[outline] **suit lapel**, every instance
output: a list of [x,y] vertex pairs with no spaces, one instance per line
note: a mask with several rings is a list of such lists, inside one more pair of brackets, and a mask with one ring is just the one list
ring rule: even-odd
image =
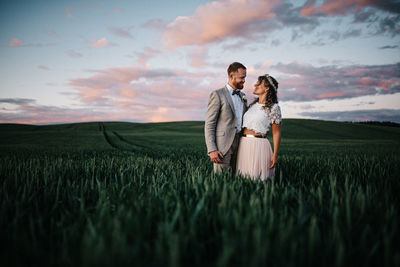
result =
[[243,115],[247,110],[247,103],[246,100],[245,102],[243,98],[245,94],[241,92],[240,93],[241,100],[243,107]]
[[247,102],[244,101],[243,98],[245,94],[241,92],[240,91],[240,95],[243,109],[242,110],[242,125],[243,123],[243,119],[244,115],[247,110]]
[[231,96],[230,96],[228,88],[227,89],[226,85],[223,91],[224,95],[230,106],[234,116],[235,116],[235,111],[233,102]]

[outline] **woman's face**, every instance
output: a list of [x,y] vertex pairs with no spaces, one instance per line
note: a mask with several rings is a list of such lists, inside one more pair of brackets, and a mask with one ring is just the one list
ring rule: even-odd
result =
[[264,85],[264,81],[259,82],[258,80],[256,84],[254,84],[254,90],[253,94],[258,95],[262,95],[267,93],[269,89],[269,87],[267,87]]

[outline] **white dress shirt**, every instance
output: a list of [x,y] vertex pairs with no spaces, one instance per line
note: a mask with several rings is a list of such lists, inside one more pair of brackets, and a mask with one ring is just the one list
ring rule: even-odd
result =
[[231,97],[232,101],[234,105],[235,114],[237,122],[237,132],[240,132],[241,130],[242,124],[243,106],[242,100],[240,96],[241,95],[234,94],[236,95],[232,95],[232,94],[234,90],[228,83],[226,86],[228,90]]

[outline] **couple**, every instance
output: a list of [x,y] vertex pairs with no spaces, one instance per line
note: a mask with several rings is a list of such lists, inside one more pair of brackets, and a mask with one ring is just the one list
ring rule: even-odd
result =
[[[254,94],[258,96],[248,107],[245,94],[240,91],[244,86],[246,75],[246,67],[240,63],[234,62],[228,68],[228,84],[223,88],[213,91],[210,95],[205,124],[205,136],[208,154],[211,160],[214,164],[214,172],[218,172],[224,169],[232,169],[233,173],[240,174],[253,179],[260,179],[264,180],[268,178],[273,179],[274,177],[280,143],[281,133],[281,114],[277,98],[278,83],[275,79],[267,74],[259,77],[257,82],[254,86]],[[269,129],[272,129],[274,149],[272,153],[271,145],[266,137]]]

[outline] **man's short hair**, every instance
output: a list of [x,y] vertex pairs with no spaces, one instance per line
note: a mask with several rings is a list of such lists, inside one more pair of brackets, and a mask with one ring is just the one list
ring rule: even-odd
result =
[[238,62],[232,62],[234,63],[230,64],[227,70],[228,75],[232,72],[237,72],[239,68],[240,69],[241,68],[246,70],[246,67],[242,64]]

